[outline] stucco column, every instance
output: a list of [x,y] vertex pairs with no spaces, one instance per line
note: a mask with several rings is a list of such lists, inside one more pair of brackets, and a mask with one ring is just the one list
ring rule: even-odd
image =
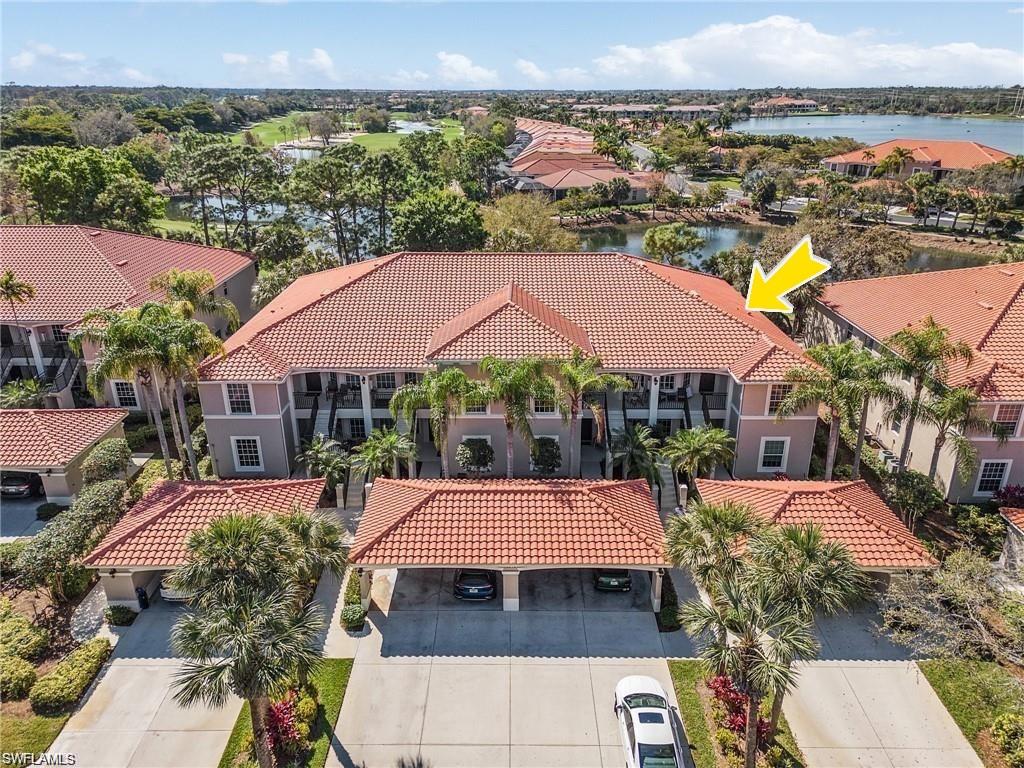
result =
[[301,443],[297,420],[295,399],[294,394],[294,386],[292,374],[288,373],[286,377],[286,384],[289,401],[290,416],[293,430],[292,432],[294,450],[299,451],[301,447]]
[[368,437],[373,428],[372,405],[369,376],[364,375],[360,377],[361,385],[361,398],[365,433]]
[[26,333],[33,356],[38,375],[41,376],[45,373],[45,366],[37,334],[34,329],[26,329]]
[[502,585],[503,607],[503,611],[519,611],[519,571],[502,571]]
[[648,424],[653,427],[657,422],[658,418],[658,411],[660,384],[660,376],[650,376],[650,394]]
[[369,610],[371,589],[373,572],[370,569],[358,568],[358,574],[360,589],[360,600],[363,610]]
[[655,613],[661,611],[663,581],[664,575],[664,569],[659,569],[651,573],[651,592],[650,592],[652,608]]

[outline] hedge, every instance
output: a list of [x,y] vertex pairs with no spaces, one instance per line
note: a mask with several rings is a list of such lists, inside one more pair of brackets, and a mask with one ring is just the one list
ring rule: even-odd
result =
[[110,654],[111,646],[107,638],[96,638],[79,647],[64,658],[47,674],[36,682],[30,690],[29,697],[32,708],[36,713],[53,713],[70,707],[80,699]]
[[[132,503],[136,502],[159,481],[167,478],[165,467],[163,459],[154,458],[147,461],[129,489],[129,496]],[[180,461],[172,460],[172,472],[175,479],[180,479],[182,475],[182,466]]]
[[81,467],[83,479],[86,483],[91,483],[120,478],[125,476],[131,460],[132,450],[125,438],[110,438],[99,443],[91,450],[83,461]]
[[15,700],[24,698],[36,681],[36,672],[33,664],[23,659],[13,656],[0,656],[0,696],[7,700]]
[[0,656],[14,656],[26,659],[33,659],[42,656],[48,648],[50,639],[49,633],[46,629],[33,625],[28,618],[14,610],[9,600],[3,598],[0,602]]
[[148,442],[157,438],[157,428],[155,425],[145,424],[135,429],[126,430],[126,442],[131,450],[136,451],[140,449]]
[[17,577],[19,573],[16,562],[22,550],[28,545],[28,539],[22,539],[9,542],[0,543],[0,578],[4,581],[10,580]]

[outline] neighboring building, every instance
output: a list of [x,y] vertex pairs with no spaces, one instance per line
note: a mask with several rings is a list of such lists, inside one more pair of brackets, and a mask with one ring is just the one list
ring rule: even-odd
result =
[[917,173],[930,173],[938,181],[957,170],[968,170],[999,162],[1011,157],[1009,153],[971,141],[919,139],[895,139],[886,142],[823,159],[820,163],[830,170],[856,177],[870,177],[880,163],[898,147],[910,150],[913,156],[905,162],[897,178],[905,179]]
[[785,116],[791,114],[803,114],[822,110],[819,103],[811,99],[793,98],[786,96],[778,96],[754,102],[751,106],[751,113],[756,116]]
[[938,563],[900,519],[864,480],[846,481],[741,480],[729,481],[697,480],[696,485],[702,501],[714,504],[728,501],[748,505],[762,520],[779,525],[814,523],[820,526],[824,539],[843,542],[862,570],[873,573],[886,573],[934,568]]
[[651,119],[655,118],[659,120],[689,122],[698,119],[710,120],[716,117],[722,109],[722,105],[673,105],[639,104],[586,105],[577,105],[573,107],[574,111],[581,112],[587,112],[591,109],[596,109],[600,115],[612,115],[621,119]]
[[[885,340],[903,328],[920,324],[928,315],[950,331],[951,337],[966,342],[973,351],[972,363],[952,365],[948,384],[972,387],[980,394],[984,415],[1004,427],[1008,436],[1002,444],[991,434],[969,435],[980,460],[967,482],[958,476],[952,443],[948,440],[939,457],[937,480],[950,501],[972,502],[988,499],[1006,484],[1024,484],[1024,281],[1024,262],[1020,262],[835,283],[825,286],[817,302],[808,333],[810,341],[836,343],[855,337],[873,351],[883,345]],[[903,445],[906,425],[886,419],[884,406],[874,405],[869,412],[868,429],[878,443],[898,457]],[[927,474],[934,448],[936,428],[919,421],[914,427],[908,465]],[[910,393],[909,381],[901,384]]]
[[401,480],[379,479],[374,482],[349,555],[349,562],[358,568],[364,607],[368,607],[372,574],[374,569],[445,568],[481,568],[501,572],[499,590],[504,611],[517,611],[530,597],[530,589],[521,589],[520,578],[528,579],[538,571],[607,568],[649,572],[651,608],[660,611],[662,578],[667,564],[664,554],[664,530],[646,481],[522,480]]
[[555,171],[537,176],[521,186],[523,191],[538,191],[544,193],[553,200],[562,200],[571,189],[588,190],[596,184],[606,184],[613,179],[622,178],[629,182],[630,189],[628,197],[622,203],[642,203],[648,200],[648,190],[654,180],[651,174],[646,172],[626,171],[613,166],[612,168],[577,167]]
[[[758,477],[784,471],[797,478],[807,475],[816,420],[814,408],[778,423],[774,411],[788,390],[784,374],[803,361],[801,348],[759,312],[746,312],[744,299],[725,281],[703,274],[617,253],[399,253],[299,278],[225,343],[226,355],[201,364],[198,385],[212,454],[220,476],[289,476],[300,444],[317,431],[356,444],[376,426],[393,423],[388,404],[395,389],[436,367],[458,365],[475,377],[481,357],[568,356],[575,347],[601,358],[604,369],[631,377],[634,390],[595,397],[604,406],[605,424],[596,424],[586,408],[580,428],[585,477],[599,476],[610,467],[605,449],[594,446],[597,437],[631,422],[649,423],[664,434],[709,422],[729,429],[737,439],[736,475]],[[505,474],[503,411],[496,403],[458,417],[449,434],[450,466],[455,469],[454,453],[464,438],[483,437],[497,449],[493,473]],[[558,439],[565,457],[569,430],[552,403],[534,403],[533,433]],[[431,443],[427,410],[417,413],[418,458],[436,473],[439,458]],[[517,436],[514,471],[518,477],[532,474],[527,446]]]
[[1006,570],[1012,573],[1024,573],[1024,509],[1018,508],[1001,508],[1000,513],[1007,523],[1007,530],[1003,548],[1000,555],[999,562]]
[[95,444],[110,438],[124,438],[123,421],[128,414],[128,410],[111,408],[93,408],[76,410],[44,409],[22,409],[0,410],[0,471],[39,475],[47,502],[68,505],[83,486],[81,463]]
[[[235,251],[152,237],[75,225],[31,226],[3,226],[0,230],[0,270],[11,269],[19,280],[33,286],[36,297],[12,309],[9,303],[0,301],[0,386],[13,378],[41,378],[50,386],[46,405],[71,409],[81,403],[86,370],[98,352],[94,347],[83,349],[84,360],[79,360],[67,344],[68,326],[77,323],[91,310],[127,308],[164,297],[148,287],[151,279],[172,269],[206,270],[214,274],[216,292],[232,300],[244,321],[253,315],[249,294],[257,272],[253,257]],[[105,386],[105,402],[137,411],[144,408],[143,392],[134,381],[110,381]],[[221,338],[227,335],[227,324],[222,318],[202,318]]]
[[215,519],[230,514],[244,515],[286,513],[295,509],[310,512],[316,509],[324,487],[324,479],[294,480],[174,482],[162,481],[149,490],[111,529],[83,561],[85,565],[97,570],[109,604],[137,607],[136,588],[143,588],[150,597],[159,589],[169,599],[180,597],[161,587],[161,581],[167,573],[185,562],[187,555],[187,542],[192,533],[204,528]]
[[485,107],[476,105],[460,109],[459,113],[472,117],[485,117],[489,114],[489,110]]

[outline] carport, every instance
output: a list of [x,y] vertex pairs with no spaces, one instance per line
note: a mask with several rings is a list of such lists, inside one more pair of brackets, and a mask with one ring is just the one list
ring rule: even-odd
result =
[[381,569],[486,569],[500,573],[500,592],[504,611],[519,611],[524,582],[544,577],[536,572],[610,568],[650,573],[650,602],[652,610],[660,611],[662,581],[666,564],[663,547],[664,530],[646,481],[532,480],[443,480],[429,479],[407,480],[379,479],[372,485],[348,560],[358,568],[363,606],[368,609],[373,571]]

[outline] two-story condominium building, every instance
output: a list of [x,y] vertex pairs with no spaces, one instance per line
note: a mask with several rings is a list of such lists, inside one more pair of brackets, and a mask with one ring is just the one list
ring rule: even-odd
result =
[[921,139],[894,139],[879,144],[823,159],[820,163],[829,170],[860,178],[871,177],[878,165],[897,148],[905,149],[911,153],[895,176],[904,180],[917,173],[929,173],[938,181],[957,170],[969,170],[1004,161],[1012,156],[1007,152],[972,141]]
[[[243,321],[252,316],[250,293],[256,275],[255,260],[249,255],[225,249],[76,225],[0,226],[0,271],[11,270],[17,279],[33,287],[35,296],[22,303],[0,302],[0,386],[13,378],[39,378],[48,385],[47,406],[71,408],[82,402],[87,368],[99,351],[87,344],[81,361],[67,344],[70,328],[91,310],[128,308],[165,298],[160,291],[151,290],[149,281],[171,269],[209,271],[214,277],[216,293],[231,299]],[[134,410],[144,409],[143,392],[134,381],[111,381],[107,383],[104,400],[109,404]],[[223,318],[201,317],[221,338],[227,335],[227,323]]]
[[[978,464],[966,481],[956,472],[956,456],[949,440],[941,451],[936,478],[951,501],[979,501],[989,498],[1005,484],[1024,484],[1024,276],[1024,262],[835,283],[824,287],[808,337],[815,342],[837,342],[856,337],[870,349],[880,349],[896,331],[919,324],[929,315],[949,330],[952,338],[965,341],[974,352],[970,364],[953,364],[947,383],[952,386],[968,386],[979,392],[983,414],[1005,430],[1006,439],[1001,442],[991,433],[968,435],[978,454]],[[868,428],[879,444],[899,457],[904,441],[905,425],[887,418],[886,409],[878,404],[869,411]],[[937,428],[919,421],[913,429],[908,465],[927,474],[933,454]],[[911,390],[909,382],[901,382],[908,394]]]
[[[489,355],[512,359],[526,356],[565,357],[576,348],[600,358],[604,370],[628,376],[636,385],[629,391],[596,394],[608,423],[602,424],[585,408],[580,431],[583,476],[600,476],[607,449],[595,445],[597,438],[633,422],[649,424],[666,433],[707,423],[723,426],[735,434],[737,457],[731,471],[742,477],[771,477],[779,471],[798,478],[807,475],[816,417],[813,409],[778,423],[773,412],[787,390],[783,374],[802,361],[802,349],[762,315],[745,311],[743,298],[723,280],[619,253],[399,253],[299,278],[226,342],[226,354],[201,365],[199,389],[212,453],[221,477],[288,476],[303,440],[318,432],[357,443],[376,426],[393,423],[388,405],[396,389],[435,368],[458,365],[476,378],[479,360]],[[457,448],[465,438],[484,438],[496,448],[493,474],[505,474],[503,411],[497,402],[458,416],[449,434],[450,466]],[[557,439],[565,457],[570,430],[553,403],[533,403],[533,433]],[[431,442],[427,410],[416,414],[421,475],[436,474],[439,457]],[[514,472],[523,478],[532,475],[529,452],[517,437]],[[562,475],[581,471],[563,466]]]

